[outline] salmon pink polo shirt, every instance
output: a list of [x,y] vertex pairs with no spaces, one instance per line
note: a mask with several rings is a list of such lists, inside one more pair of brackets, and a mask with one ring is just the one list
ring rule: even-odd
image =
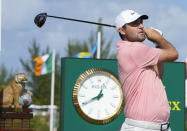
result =
[[160,78],[154,69],[154,65],[156,65],[158,61],[161,51],[160,49],[150,47],[146,45],[141,42],[137,42],[119,41],[117,44],[117,48],[118,54],[117,54],[119,78],[123,92],[124,96],[125,104],[125,112],[124,110],[125,117],[136,120],[137,120],[162,123],[160,122],[168,122],[170,114],[169,105],[166,93],[164,87]]

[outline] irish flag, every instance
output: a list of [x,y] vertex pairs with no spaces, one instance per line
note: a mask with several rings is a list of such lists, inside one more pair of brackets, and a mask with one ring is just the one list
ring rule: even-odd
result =
[[46,54],[42,56],[35,57],[34,60],[36,62],[35,67],[35,75],[38,76],[46,74],[52,72],[52,53],[48,53],[50,54]]

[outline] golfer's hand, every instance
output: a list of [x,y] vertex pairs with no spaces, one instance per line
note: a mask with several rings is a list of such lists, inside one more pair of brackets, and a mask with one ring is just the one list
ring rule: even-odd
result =
[[159,43],[163,38],[161,34],[157,31],[151,28],[144,27],[143,29],[146,35],[147,39],[155,43]]

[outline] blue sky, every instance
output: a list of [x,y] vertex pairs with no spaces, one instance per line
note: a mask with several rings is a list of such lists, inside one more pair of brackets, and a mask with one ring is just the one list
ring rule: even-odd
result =
[[[97,22],[98,18],[102,17],[103,23],[110,24],[114,24],[114,20],[120,11],[127,9],[131,9],[136,11],[142,14],[146,14],[149,16],[149,20],[145,20],[144,24],[147,28],[151,26],[160,29],[164,34],[165,38],[169,41],[176,47],[179,52],[179,57],[178,61],[184,61],[187,56],[187,21],[187,10],[185,5],[187,5],[187,1],[183,0],[178,1],[174,0],[133,0],[129,1],[123,0],[91,0],[93,1],[85,0],[3,0],[2,3],[2,52],[0,52],[0,65],[2,64],[6,65],[8,69],[12,69],[19,72],[23,72],[19,59],[22,58],[25,60],[30,59],[29,54],[27,49],[30,45],[34,39],[39,43],[44,50],[47,45],[52,49],[54,49],[59,52],[61,57],[66,57],[65,49],[67,48],[67,43],[68,39],[72,39],[87,40],[88,36],[89,36],[91,31],[96,31],[97,26],[93,25],[69,21],[55,19],[51,18],[47,18],[46,24],[41,28],[36,27],[34,23],[34,17],[38,14],[46,11],[49,15],[53,15],[65,17],[80,19]],[[104,37],[108,40],[112,38],[113,42],[111,48],[113,52],[116,52],[115,43],[120,39],[115,29],[107,27],[104,27]],[[146,44],[151,45],[153,44],[148,41],[145,41]]]

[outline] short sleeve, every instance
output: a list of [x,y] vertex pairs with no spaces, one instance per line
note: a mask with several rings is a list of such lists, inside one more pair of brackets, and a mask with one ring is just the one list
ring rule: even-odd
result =
[[153,48],[142,43],[137,43],[133,45],[133,50],[132,48],[131,56],[133,60],[138,67],[142,67],[153,66],[157,64],[158,62],[158,61],[160,54],[161,50],[157,48]]

